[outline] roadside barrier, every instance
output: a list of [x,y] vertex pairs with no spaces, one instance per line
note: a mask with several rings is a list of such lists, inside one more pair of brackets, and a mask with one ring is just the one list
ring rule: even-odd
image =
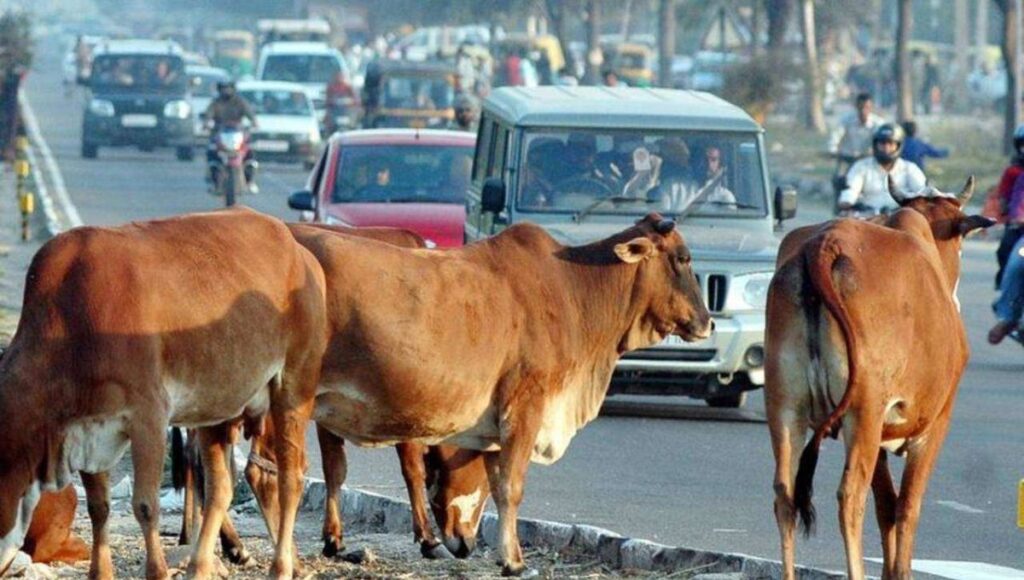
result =
[[24,135],[19,135],[15,141],[15,155],[14,167],[16,179],[16,192],[21,219],[21,238],[24,242],[31,238],[31,217],[34,212],[35,205],[34,191],[35,187],[31,166],[28,155],[28,138]]

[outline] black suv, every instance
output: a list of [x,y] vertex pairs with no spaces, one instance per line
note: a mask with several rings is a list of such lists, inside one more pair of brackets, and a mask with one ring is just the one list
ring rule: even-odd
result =
[[83,118],[81,153],[84,158],[96,158],[100,146],[135,146],[144,151],[150,151],[158,147],[175,147],[178,160],[187,161],[194,157],[193,129],[195,112],[191,110],[188,98],[190,88],[180,47],[174,42],[143,40],[118,40],[98,44],[87,85],[91,93]]

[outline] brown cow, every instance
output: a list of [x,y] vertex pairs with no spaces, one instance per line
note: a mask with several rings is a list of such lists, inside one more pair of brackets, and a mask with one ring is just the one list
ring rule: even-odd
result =
[[328,279],[329,345],[324,361],[314,416],[321,428],[321,449],[340,454],[343,437],[364,446],[385,446],[404,441],[451,444],[485,452],[489,483],[500,513],[500,557],[504,574],[520,574],[525,568],[516,531],[516,520],[529,460],[549,464],[561,457],[577,430],[597,416],[618,357],[628,351],[653,345],[672,332],[689,341],[710,336],[713,322],[702,301],[686,245],[672,222],[652,213],[622,233],[582,247],[564,247],[538,226],[520,223],[492,238],[459,249],[409,250],[369,240],[293,228],[296,238],[320,260]]
[[201,578],[215,573],[214,541],[232,492],[224,465],[226,434],[223,421],[271,413],[282,432],[277,450],[282,469],[281,524],[273,572],[286,577],[293,573],[293,526],[301,490],[304,429],[312,407],[325,340],[323,270],[296,242],[282,222],[247,210],[230,210],[133,224],[116,228],[78,228],[52,239],[36,254],[28,272],[22,317],[10,348],[0,362],[0,508],[0,574],[22,542],[40,491],[65,488],[73,471],[80,471],[86,488],[94,539],[90,576],[110,579],[113,569],[106,527],[109,510],[107,473],[130,444],[134,470],[133,508],[147,547],[146,577],[166,578],[167,568],[160,540],[158,495],[165,452],[165,432],[169,423],[200,427],[210,508],[189,568]]
[[[775,511],[780,531],[785,578],[794,578],[794,529],[798,512],[808,533],[815,517],[811,501],[811,483],[820,445],[825,436],[842,434],[846,450],[846,464],[838,495],[841,530],[845,541],[849,576],[856,579],[864,576],[861,546],[863,511],[869,484],[875,493],[876,513],[883,536],[884,578],[909,578],[914,537],[926,484],[947,430],[958,384],[968,358],[968,347],[955,295],[960,269],[959,254],[964,234],[993,223],[985,217],[965,215],[961,210],[973,192],[973,177],[958,198],[932,191],[928,197],[900,198],[902,207],[881,224],[843,219],[794,231],[784,240],[768,297],[766,348],[766,408],[776,461]],[[887,463],[887,450],[908,457],[899,494],[895,491]],[[803,445],[808,426],[815,430],[797,465],[793,452]]]
[[[427,513],[428,499],[446,547],[455,557],[466,558],[475,547],[476,535],[486,501],[490,494],[482,455],[478,452],[445,445],[429,447],[407,441],[396,446],[412,510],[414,541],[419,544],[423,557],[440,558],[442,548],[433,533]],[[254,492],[273,536],[279,517],[277,507],[276,460],[269,432],[254,440],[245,476]],[[339,505],[339,493],[347,471],[347,463],[343,447],[328,446],[322,457],[328,486],[323,530],[324,556],[333,557],[344,550],[343,531]],[[294,224],[293,228],[301,234],[315,229],[379,240],[399,247],[426,248],[425,242],[420,236],[408,230],[382,227],[353,228],[321,224]],[[172,449],[172,463],[176,489],[185,488],[185,508],[179,542],[188,545],[194,520],[198,521],[199,511],[193,498],[191,462],[185,460],[186,450],[182,444],[176,452]],[[220,537],[224,554],[234,563],[243,564],[249,557],[230,519],[225,518]],[[190,434],[189,450],[193,456]],[[272,422],[266,423],[272,432]],[[177,442],[182,434],[176,432]]]

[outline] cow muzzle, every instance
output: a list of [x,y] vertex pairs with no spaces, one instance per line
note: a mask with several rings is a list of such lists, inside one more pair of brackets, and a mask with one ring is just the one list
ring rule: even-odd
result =
[[476,537],[450,536],[445,535],[444,538],[444,545],[453,556],[460,559],[466,559],[475,549],[476,541]]

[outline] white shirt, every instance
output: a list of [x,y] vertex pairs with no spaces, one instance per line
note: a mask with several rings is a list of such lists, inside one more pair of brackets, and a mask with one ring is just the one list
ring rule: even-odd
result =
[[[847,174],[847,188],[840,194],[839,202],[853,205],[858,202],[879,209],[894,209],[899,206],[888,191],[888,174],[873,156],[858,161],[852,165]],[[908,197],[912,196],[926,187],[926,176],[916,164],[897,158],[890,172],[898,192]]]

